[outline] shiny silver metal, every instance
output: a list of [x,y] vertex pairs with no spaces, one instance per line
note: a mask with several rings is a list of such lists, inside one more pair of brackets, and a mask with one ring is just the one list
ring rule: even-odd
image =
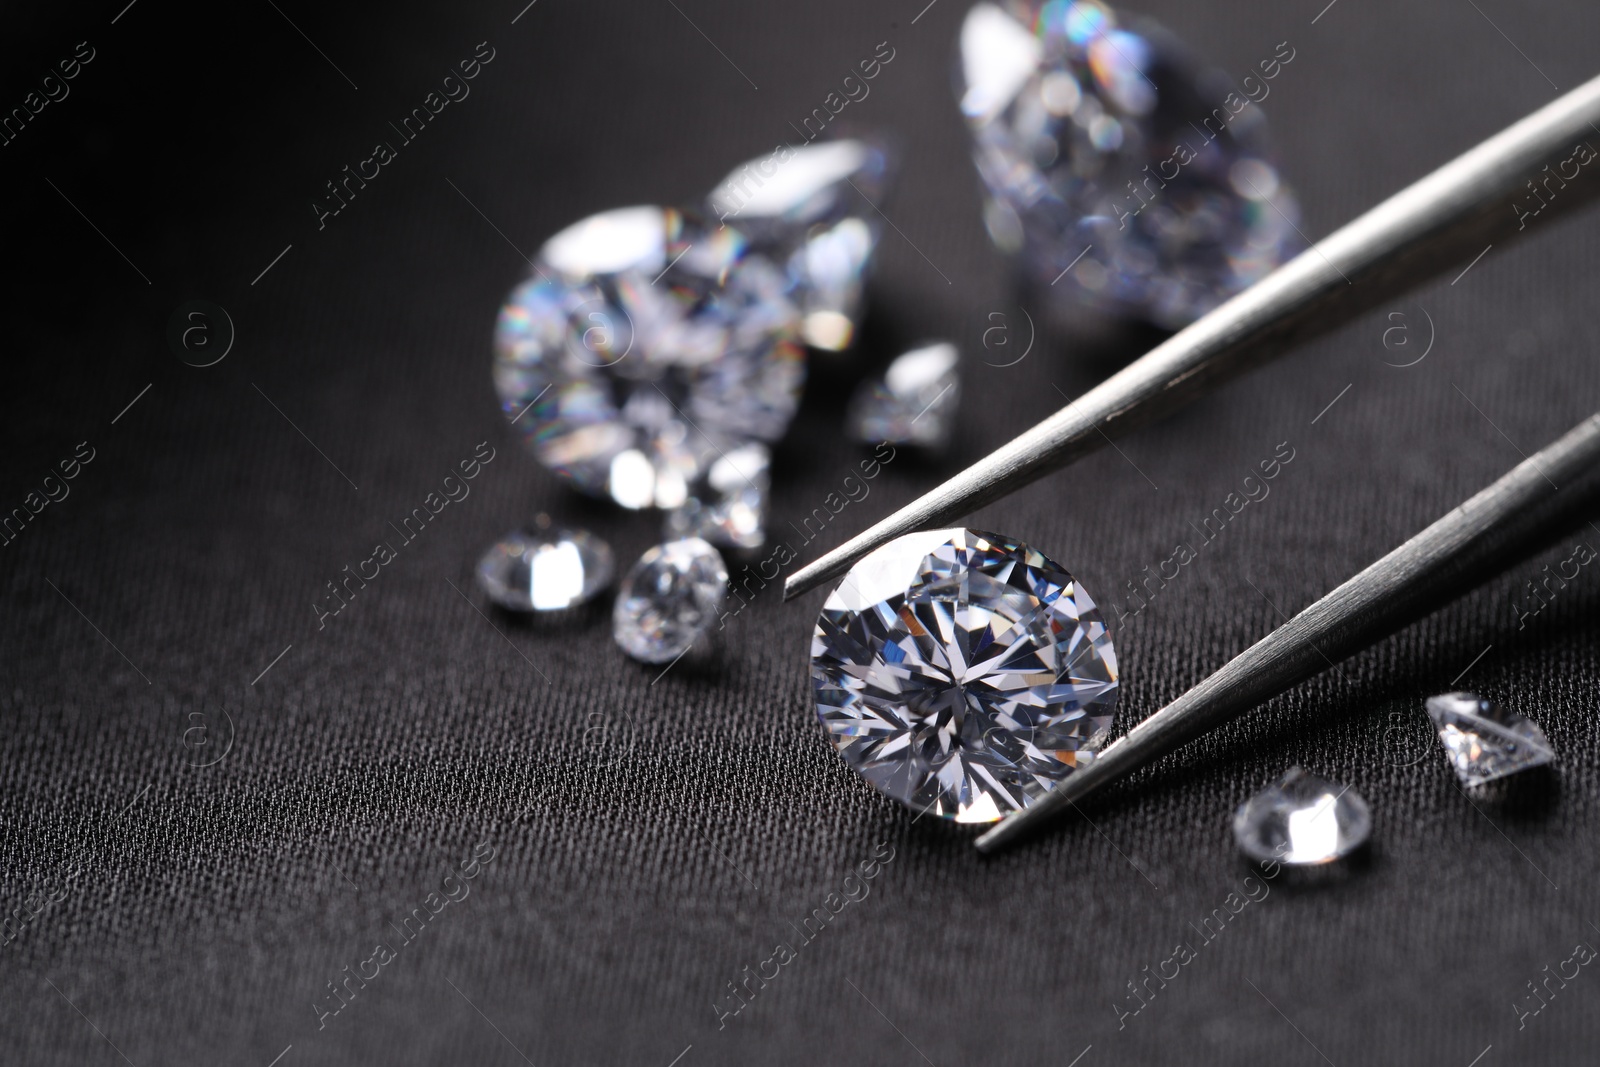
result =
[[1598,76],[1526,117],[1378,205],[1178,333],[1032,429],[788,578],[783,595],[788,600],[843,574],[862,555],[904,533],[946,525],[1091,452],[1112,439],[1216,388],[1220,383],[1271,360],[1297,344],[1350,322],[1357,314],[1525,234],[1548,228],[1552,219],[1600,196],[1600,164],[1579,165],[1576,178],[1556,177],[1556,186],[1542,186],[1550,202],[1532,219],[1527,209],[1546,202],[1532,190],[1572,158],[1581,141],[1600,148],[1600,80]]
[[1096,758],[1029,807],[1013,814],[977,839],[977,848],[986,853],[1022,834],[1096,790],[1281,693],[1458,596],[1560,534],[1600,505],[1600,417],[1596,414],[1298,614],[1100,752]]

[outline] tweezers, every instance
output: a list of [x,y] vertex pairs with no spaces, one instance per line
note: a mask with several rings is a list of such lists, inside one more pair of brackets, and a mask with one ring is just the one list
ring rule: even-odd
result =
[[[1600,196],[1600,80],[1598,76],[1532,113],[1374,207],[1184,329],[1028,431],[789,577],[784,589],[786,601],[841,575],[861,556],[905,533],[940,527],[1004,496],[1253,369],[1460,264],[1527,235]],[[1600,415],[1589,420],[1321,599],[1105,749],[1097,759],[1028,808],[1015,813],[976,840],[980,851],[990,851],[1091,792],[1272,697],[1404,625],[1539,547],[1551,523],[1586,506],[1594,492],[1586,487],[1556,488],[1593,471],[1600,456]]]

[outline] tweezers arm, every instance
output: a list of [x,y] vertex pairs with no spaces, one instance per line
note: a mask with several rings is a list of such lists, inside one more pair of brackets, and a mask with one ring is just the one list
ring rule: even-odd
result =
[[1600,418],[1597,414],[1293,617],[1112,744],[1092,762],[1028,808],[1013,814],[977,840],[977,847],[986,853],[1038,825],[1060,809],[1289,689],[1459,595],[1553,537],[1600,500]]
[[[1355,316],[1496,245],[1549,226],[1553,217],[1571,211],[1600,194],[1600,80],[1598,76],[1526,117],[1373,208],[1189,326],[1014,440],[791,576],[784,587],[787,600],[843,574],[862,555],[902,534],[946,525],[1099,448],[1110,439],[1157,418],[1305,340],[1347,323]],[[1536,178],[1550,197],[1548,204],[1533,191]]]

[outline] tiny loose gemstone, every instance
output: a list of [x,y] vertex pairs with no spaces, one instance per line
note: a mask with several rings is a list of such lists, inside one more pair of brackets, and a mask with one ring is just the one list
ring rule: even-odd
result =
[[725,451],[712,462],[703,475],[692,483],[684,503],[667,514],[665,525],[667,535],[672,538],[701,537],[715,545],[741,549],[759,548],[766,541],[765,522],[766,501],[769,488],[769,451],[764,445],[752,443]]
[[678,659],[717,622],[726,595],[728,572],[718,551],[701,537],[690,537],[651,547],[628,573],[619,592],[613,615],[614,640],[630,657],[649,663],[666,663]]
[[851,436],[865,443],[907,444],[938,451],[948,444],[961,394],[956,370],[960,355],[954,344],[939,341],[910,350],[893,360],[882,378],[865,381],[855,390],[846,417]]
[[1277,862],[1295,866],[1323,864],[1347,855],[1366,841],[1370,833],[1370,814],[1365,800],[1350,786],[1338,786],[1295,766],[1279,779],[1247,800],[1236,810],[1232,829],[1239,848],[1253,860],[1263,863]]
[[1061,567],[1022,542],[967,528],[907,534],[873,551],[856,564],[826,602],[813,634],[811,672],[818,715],[833,746],[873,787],[910,807],[962,822],[991,822],[1031,804],[1088,761],[1109,733],[1119,680],[1110,636],[1089,594]]
[[509,610],[523,612],[564,610],[585,603],[611,584],[614,574],[614,557],[609,545],[585,530],[556,528],[547,530],[521,529],[509,533],[484,553],[477,566],[477,582],[493,602]]
[[1451,765],[1464,785],[1477,786],[1552,761],[1554,753],[1545,735],[1538,725],[1524,716],[1471,693],[1457,692],[1428,698],[1426,706]]

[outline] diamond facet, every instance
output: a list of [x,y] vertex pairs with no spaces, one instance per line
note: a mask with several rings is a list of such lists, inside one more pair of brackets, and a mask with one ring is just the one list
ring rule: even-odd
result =
[[[1173,328],[1183,326],[1275,268],[1299,247],[1296,203],[1272,164],[1260,107],[1225,81],[1215,84],[1185,47],[1153,23],[1122,20],[1096,0],[1007,0],[1004,7],[982,2],[970,9],[960,35],[959,87],[962,109],[974,137],[974,158],[988,194],[985,217],[991,236],[1004,251],[1019,254],[1024,271],[1050,297]],[[1272,59],[1274,72],[1294,56]]]
[[759,548],[766,540],[764,520],[769,480],[769,451],[763,444],[749,444],[725,451],[711,462],[701,477],[691,484],[685,503],[667,513],[665,525],[667,535],[672,538],[701,537],[712,544],[741,549]]
[[888,183],[892,160],[886,147],[864,138],[817,142],[796,148],[781,144],[773,154],[748,161],[733,170],[707,199],[711,213],[738,226],[749,238],[754,250],[785,266],[802,314],[802,334],[808,345],[825,350],[842,350],[851,344],[861,316],[863,283],[881,228],[868,199],[875,203]]
[[1338,786],[1294,766],[1279,779],[1244,802],[1235,813],[1232,829],[1238,846],[1250,858],[1261,863],[1276,862],[1291,865],[1316,865],[1339,859],[1365,843],[1370,833],[1370,813],[1364,798],[1349,786]]
[[546,530],[524,528],[511,532],[484,553],[476,569],[477,582],[494,603],[514,612],[557,611],[584,604],[609,585],[615,575],[613,553],[605,542],[584,530],[559,528]]
[[624,579],[613,612],[613,634],[618,645],[631,657],[649,663],[666,663],[678,658],[717,621],[726,595],[728,572],[718,551],[698,536],[661,544],[646,551]]
[[1428,698],[1425,706],[1453,768],[1464,785],[1476,786],[1553,761],[1554,752],[1540,727],[1524,716],[1471,693],[1457,692]]
[[989,822],[1029,805],[1088,760],[1109,733],[1118,685],[1115,653],[1102,619],[1088,594],[1064,569],[1025,544],[980,531],[951,529],[907,534],[873,551],[855,565],[825,603],[813,635],[811,672],[819,717],[835,749],[878,790],[913,808],[964,822]]
[[940,341],[904,353],[891,363],[882,379],[864,381],[853,395],[846,418],[850,434],[861,442],[915,445],[936,451],[948,444],[960,398],[959,381],[956,370],[960,358],[955,345]]
[[588,493],[607,495],[627,508],[674,507],[685,501],[688,484],[731,442],[778,439],[795,412],[805,367],[798,339],[799,315],[787,292],[790,284],[781,269],[750,251],[744,237],[730,227],[712,228],[691,213],[640,206],[595,215],[552,237],[540,251],[538,274],[515,289],[500,313],[496,334],[495,381],[503,406],[538,459]]

